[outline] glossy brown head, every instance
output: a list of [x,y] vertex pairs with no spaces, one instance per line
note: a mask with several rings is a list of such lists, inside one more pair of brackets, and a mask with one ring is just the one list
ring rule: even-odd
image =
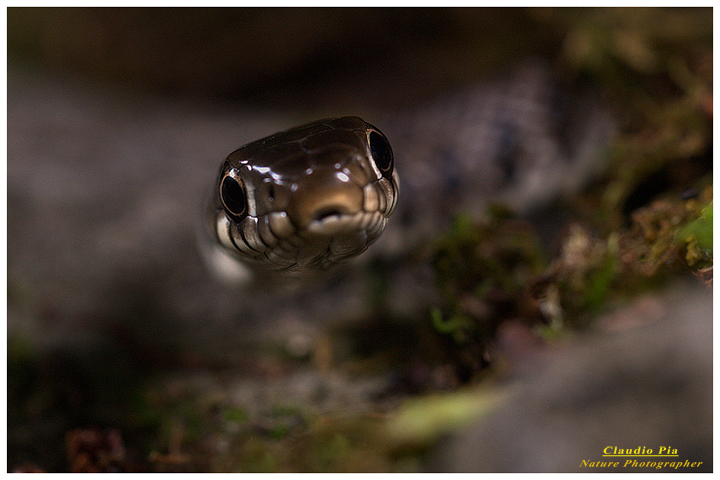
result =
[[211,230],[218,243],[231,255],[257,269],[280,271],[293,275],[330,268],[358,255],[380,236],[397,202],[398,182],[392,150],[386,137],[375,127],[355,116],[318,121],[264,138],[246,145],[228,156],[221,169],[214,193]]

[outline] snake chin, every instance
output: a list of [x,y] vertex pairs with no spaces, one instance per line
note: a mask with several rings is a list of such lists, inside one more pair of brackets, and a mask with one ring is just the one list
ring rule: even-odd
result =
[[199,235],[199,250],[212,276],[219,282],[227,286],[235,287],[248,285],[251,281],[253,277],[252,273],[248,267],[237,261],[237,258],[229,254],[227,250],[216,243],[212,242],[204,235]]

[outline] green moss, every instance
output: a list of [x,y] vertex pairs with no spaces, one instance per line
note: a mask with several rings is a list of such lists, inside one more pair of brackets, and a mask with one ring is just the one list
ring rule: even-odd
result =
[[618,235],[612,234],[607,242],[607,248],[604,257],[601,261],[597,270],[589,278],[585,290],[583,301],[583,306],[589,310],[594,311],[601,307],[607,297],[619,271],[618,258]]
[[450,431],[491,412],[514,395],[512,389],[501,390],[485,387],[484,388],[432,395],[415,399],[406,403],[395,413],[387,424],[387,434],[395,444],[420,444],[429,443],[439,438]]
[[353,447],[347,437],[342,432],[336,432],[327,439],[318,443],[313,450],[313,455],[314,461],[313,470],[322,471],[331,471],[332,467],[343,461],[343,457],[347,456]]
[[701,209],[699,217],[678,230],[675,237],[686,245],[687,252],[685,257],[689,266],[693,266],[701,262],[712,262],[713,252],[713,205],[711,200],[706,206]]
[[509,316],[529,314],[525,309],[529,304],[527,287],[537,275],[541,273],[546,264],[537,236],[530,224],[516,218],[506,209],[499,206],[490,206],[486,220],[474,222],[465,216],[458,216],[451,231],[436,242],[433,255],[437,286],[445,304],[431,310],[431,322],[437,332],[451,337],[456,344],[482,348],[491,337],[500,320]]
[[442,334],[450,334],[457,344],[465,344],[468,340],[469,332],[473,330],[475,326],[473,320],[466,316],[461,314],[456,315],[444,320],[441,310],[435,306],[431,311],[432,324],[436,331]]
[[238,407],[231,407],[224,410],[224,419],[229,422],[241,424],[246,422],[250,419],[246,409]]

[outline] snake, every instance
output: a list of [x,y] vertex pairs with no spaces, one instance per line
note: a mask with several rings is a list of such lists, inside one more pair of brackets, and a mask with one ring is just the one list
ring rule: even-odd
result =
[[314,276],[343,264],[365,251],[383,232],[398,200],[399,180],[395,167],[392,148],[387,138],[378,128],[358,117],[348,116],[320,120],[271,135],[245,145],[229,154],[221,166],[209,203],[208,229],[215,253],[235,263],[243,278],[276,276],[295,279]]

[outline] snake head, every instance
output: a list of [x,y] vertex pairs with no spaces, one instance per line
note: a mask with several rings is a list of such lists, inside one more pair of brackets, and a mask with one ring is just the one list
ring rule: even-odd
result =
[[282,271],[299,275],[311,270],[324,270],[357,256],[379,237],[396,205],[399,187],[392,149],[386,137],[380,130],[357,117],[344,117],[314,122],[252,142],[230,154],[222,166],[215,191],[214,221],[211,228],[218,243],[238,260],[258,269]]

